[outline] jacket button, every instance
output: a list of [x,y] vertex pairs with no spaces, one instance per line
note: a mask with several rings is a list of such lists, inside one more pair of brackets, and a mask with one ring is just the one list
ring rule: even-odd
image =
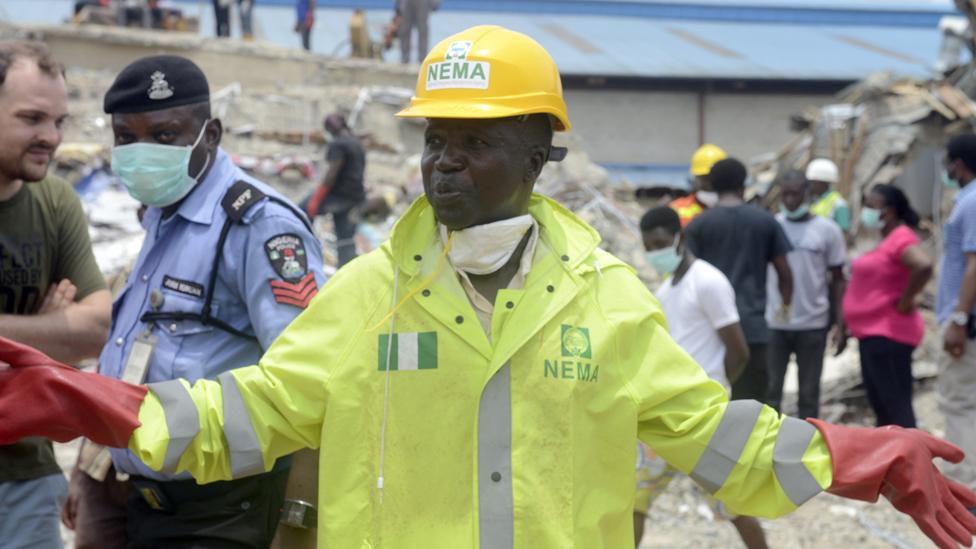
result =
[[561,258],[561,260],[565,262],[569,261],[569,257],[566,255],[562,255]]
[[422,260],[422,256],[418,254],[419,255],[414,255],[413,258],[416,261],[420,261]]
[[505,303],[506,308],[510,309],[514,308],[514,303],[511,301],[509,301]]
[[175,323],[171,323],[169,327],[169,331],[172,333],[176,333],[175,332],[178,328],[177,324]]
[[125,340],[121,337],[120,337],[115,340],[116,347],[117,346],[121,347],[123,345],[124,341]]
[[554,291],[554,286],[552,285],[547,285],[546,289],[549,293],[553,293]]
[[496,482],[500,482],[502,477],[500,473],[498,472],[493,472],[490,477],[492,481]]
[[429,297],[431,293],[429,289],[425,289],[422,291],[422,295],[425,297]]
[[462,324],[464,320],[463,316],[458,315],[455,319],[456,323],[458,324]]

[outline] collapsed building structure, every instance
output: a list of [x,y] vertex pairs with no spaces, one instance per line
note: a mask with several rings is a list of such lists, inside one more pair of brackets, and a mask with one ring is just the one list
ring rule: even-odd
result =
[[892,183],[903,189],[914,207],[927,222],[923,227],[932,235],[931,245],[938,247],[942,220],[951,208],[951,197],[939,182],[943,146],[951,135],[973,130],[976,123],[976,104],[970,99],[976,92],[976,65],[973,61],[976,46],[971,29],[976,21],[976,4],[968,0],[955,0],[956,6],[968,20],[946,21],[941,26],[944,36],[943,53],[930,79],[903,78],[889,73],[873,74],[839,92],[832,103],[794,116],[791,122],[798,135],[778,151],[760,158],[752,166],[757,186],[754,193],[765,194],[764,202],[769,206],[775,199],[776,192],[765,193],[776,175],[792,168],[802,169],[813,158],[830,158],[838,165],[840,172],[839,192],[846,197],[857,215],[864,194],[873,184]]

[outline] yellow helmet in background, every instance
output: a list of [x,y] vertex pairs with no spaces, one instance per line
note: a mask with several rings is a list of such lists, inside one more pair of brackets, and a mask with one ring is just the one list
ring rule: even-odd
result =
[[718,146],[711,144],[704,144],[695,151],[691,159],[691,164],[690,171],[692,176],[701,176],[708,175],[712,167],[715,163],[728,157],[727,153]]
[[541,113],[551,115],[554,131],[568,131],[571,127],[563,97],[560,76],[555,62],[542,46],[526,35],[497,26],[474,26],[436,44],[424,60],[410,105],[396,115],[403,117],[482,119],[500,118]]

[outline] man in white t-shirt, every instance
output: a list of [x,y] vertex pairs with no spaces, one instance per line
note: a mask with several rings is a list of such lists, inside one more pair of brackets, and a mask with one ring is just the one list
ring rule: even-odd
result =
[[[770,329],[770,338],[767,355],[769,383],[766,402],[777,411],[781,409],[784,379],[791,356],[795,356],[798,374],[798,418],[817,418],[819,413],[820,381],[829,328],[831,324],[831,297],[840,304],[845,286],[843,269],[846,259],[846,246],[843,234],[837,224],[828,219],[812,214],[810,210],[810,185],[804,173],[794,170],[782,175],[777,181],[780,194],[781,208],[776,217],[793,248],[786,256],[794,281],[791,309],[786,309],[788,317],[782,313],[776,273],[770,268],[767,279],[767,306],[765,316]],[[842,315],[838,306],[835,310],[834,342],[839,354],[846,345]]]
[[[744,370],[749,358],[749,348],[739,322],[734,290],[723,273],[703,260],[699,260],[683,245],[682,230],[678,213],[668,207],[650,209],[642,218],[640,224],[648,264],[666,279],[655,293],[667,318],[670,336],[703,368],[707,375],[730,391],[731,384]],[[639,450],[637,477],[638,482],[634,516],[636,546],[640,544],[647,512],[651,504],[677,473],[643,445]],[[763,530],[756,518],[730,514],[714,497],[706,496],[714,512],[731,520],[748,549],[764,549],[766,545]]]

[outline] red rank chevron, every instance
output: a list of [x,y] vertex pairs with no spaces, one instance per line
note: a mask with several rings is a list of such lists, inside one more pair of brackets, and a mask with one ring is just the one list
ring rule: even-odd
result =
[[276,302],[291,305],[303,309],[307,308],[310,301],[317,293],[318,289],[316,281],[313,273],[309,272],[302,280],[293,283],[279,280],[274,280],[270,281],[271,288]]

